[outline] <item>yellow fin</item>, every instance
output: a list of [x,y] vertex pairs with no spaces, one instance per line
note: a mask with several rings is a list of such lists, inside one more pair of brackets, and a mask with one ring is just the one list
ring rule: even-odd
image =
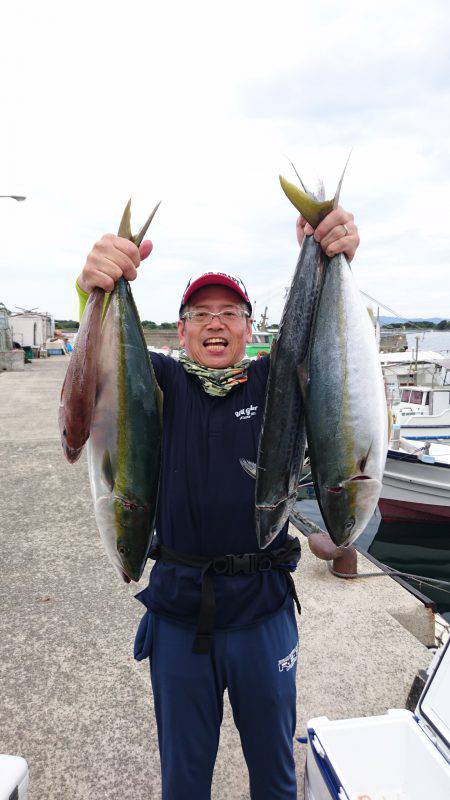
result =
[[329,201],[317,201],[312,198],[293,184],[280,175],[279,178],[281,186],[286,195],[291,202],[313,228],[315,228],[333,208],[333,200]]
[[125,238],[132,241],[131,222],[131,197],[127,204],[123,213],[118,232],[118,236]]
[[149,217],[137,234],[133,236],[131,229],[131,198],[130,198],[123,213],[118,232],[118,236],[125,238],[131,241],[139,247],[157,210],[159,207],[161,200],[154,208]]

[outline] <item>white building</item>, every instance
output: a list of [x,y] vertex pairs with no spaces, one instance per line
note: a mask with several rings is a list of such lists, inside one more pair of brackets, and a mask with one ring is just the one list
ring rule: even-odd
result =
[[54,332],[54,320],[46,313],[40,313],[32,311],[25,311],[12,315],[11,320],[14,340],[24,347],[44,347],[47,339],[53,336]]

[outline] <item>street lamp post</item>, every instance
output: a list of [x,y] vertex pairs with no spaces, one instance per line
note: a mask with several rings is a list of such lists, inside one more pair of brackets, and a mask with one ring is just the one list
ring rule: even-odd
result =
[[26,196],[10,195],[0,195],[0,198],[8,198],[13,199],[17,201],[24,201],[26,198]]

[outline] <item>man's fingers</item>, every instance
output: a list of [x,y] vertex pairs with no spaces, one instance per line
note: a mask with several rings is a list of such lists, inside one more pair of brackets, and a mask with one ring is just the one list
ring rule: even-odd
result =
[[332,242],[325,251],[327,256],[332,257],[340,253],[344,253],[350,262],[353,258],[360,241],[358,234],[342,237]]
[[113,278],[103,272],[97,270],[93,270],[90,280],[92,288],[99,287],[103,289],[107,292],[112,292],[115,284]]
[[316,241],[322,243],[322,239],[334,228],[340,225],[350,223],[348,222],[353,222],[353,215],[345,211],[342,207],[338,206],[337,208],[332,210],[317,227],[314,234]]
[[121,272],[127,280],[133,280],[136,276],[136,268],[140,262],[140,258],[138,248],[135,247],[138,258],[137,264],[122,250],[115,246],[105,254],[105,258],[107,259],[119,268]]
[[153,243],[149,240],[144,240],[141,244],[139,248],[140,257],[141,259],[142,260],[146,259],[150,254],[153,248]]
[[134,243],[129,240],[122,237],[115,236],[112,243],[116,249],[117,249],[127,256],[133,263],[135,267],[139,266],[141,258],[140,254],[139,249]]
[[348,223],[340,223],[335,227],[330,230],[321,240],[321,246],[326,253],[328,247],[334,242],[340,239],[345,237],[354,235],[357,231],[357,227],[353,223],[349,221]]

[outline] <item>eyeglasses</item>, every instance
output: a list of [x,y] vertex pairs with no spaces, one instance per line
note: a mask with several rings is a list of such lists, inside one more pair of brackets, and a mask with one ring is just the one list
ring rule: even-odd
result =
[[180,318],[184,320],[187,319],[196,324],[210,324],[215,316],[223,323],[230,324],[236,323],[240,319],[250,316],[248,312],[242,309],[236,309],[228,309],[215,313],[207,311],[186,311]]

